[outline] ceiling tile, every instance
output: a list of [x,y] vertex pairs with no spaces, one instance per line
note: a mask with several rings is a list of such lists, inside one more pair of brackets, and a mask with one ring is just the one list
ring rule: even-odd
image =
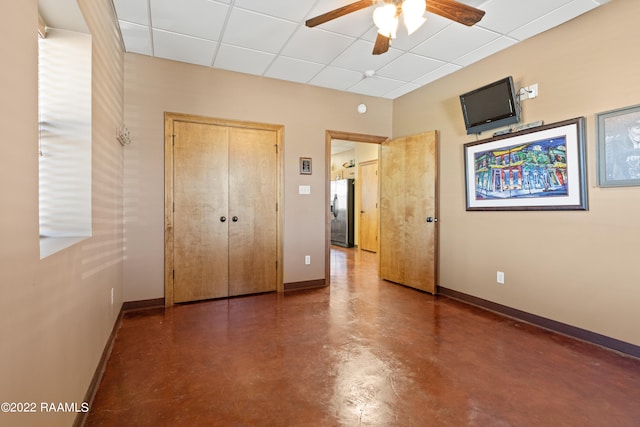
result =
[[292,22],[245,10],[236,8],[232,12],[222,41],[225,43],[258,50],[262,50],[271,53],[278,53],[282,48],[284,44],[291,36],[299,24]]
[[214,63],[214,67],[243,73],[258,75],[262,75],[274,59],[276,55],[268,53],[230,45],[221,44],[216,54]]
[[572,0],[537,0],[533,1],[513,0],[492,0],[483,7],[486,13],[478,26],[492,30],[501,34],[507,34],[519,27],[548,13],[561,6],[570,2]]
[[350,91],[370,96],[381,97],[390,92],[396,90],[405,85],[405,82],[385,78],[378,76],[370,78],[366,78],[349,88]]
[[163,58],[170,58],[177,61],[207,66],[211,65],[214,53],[218,43],[198,38],[169,32],[161,30],[153,30],[153,44],[155,56]]
[[476,27],[468,27],[460,24],[454,23],[423,43],[412,49],[412,52],[428,57],[445,61],[451,61],[471,52],[488,43],[498,38],[498,34]]
[[144,25],[149,25],[149,21],[148,0],[114,0],[114,6],[119,20],[121,20]]
[[452,61],[459,65],[466,66],[489,56],[497,52],[507,48],[517,43],[517,40],[506,37],[500,37],[497,39],[492,41],[469,53],[458,58]]
[[271,0],[267,1],[263,0],[235,0],[234,5],[240,8],[251,10],[257,12],[298,22],[306,18],[307,15],[312,7],[316,2],[316,0],[297,0],[293,1],[289,0]]
[[173,0],[150,0],[151,14],[152,23],[155,28],[215,41],[219,40],[222,29],[228,12],[229,6],[220,2],[209,0],[181,0],[180,2]]
[[359,81],[363,79],[363,74],[360,72],[334,67],[326,67],[317,74],[309,83],[313,85],[325,87],[340,90],[345,90],[357,83]]
[[518,28],[510,33],[511,36],[519,40],[523,40],[537,34],[548,30],[563,23],[596,7],[592,0],[575,0],[555,10],[554,11]]
[[286,57],[279,56],[271,65],[264,76],[285,80],[296,82],[305,83],[309,81],[323,68],[323,64],[314,63]]
[[388,52],[382,55],[371,55],[375,43],[362,40],[358,40],[348,48],[337,58],[333,61],[332,65],[339,67],[362,72],[366,70],[378,70],[401,55],[402,51],[390,48]]
[[394,99],[401,96],[413,91],[419,88],[421,86],[416,84],[410,83],[409,83],[402,86],[397,89],[387,93],[383,96],[384,98],[393,99]]
[[151,33],[149,27],[124,21],[119,21],[120,29],[127,52],[136,53],[146,55],[153,55],[151,40]]
[[410,53],[405,53],[392,62],[378,70],[376,74],[385,77],[387,77],[406,82],[410,82],[421,76],[442,66],[443,62]]
[[287,56],[320,63],[329,63],[335,59],[340,53],[356,40],[353,38],[318,29],[312,29],[304,27],[300,27],[286,45],[280,54]]
[[461,66],[449,63],[417,79],[413,83],[422,86],[437,80],[462,68]]

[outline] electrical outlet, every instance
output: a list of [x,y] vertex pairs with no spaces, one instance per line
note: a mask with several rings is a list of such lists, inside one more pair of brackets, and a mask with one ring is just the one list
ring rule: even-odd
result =
[[538,95],[538,84],[536,83],[529,86],[522,87],[518,93],[520,101],[521,100],[532,99],[537,97]]
[[306,255],[305,258],[305,263],[306,265],[310,265],[310,255]]
[[504,284],[505,282],[504,272],[498,271],[497,272],[497,279],[496,279],[498,284]]

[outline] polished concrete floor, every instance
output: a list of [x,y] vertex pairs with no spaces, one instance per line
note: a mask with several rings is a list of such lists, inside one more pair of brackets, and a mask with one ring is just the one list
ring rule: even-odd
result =
[[436,297],[376,279],[375,255],[355,249],[332,249],[332,288],[211,301],[128,313],[121,326],[86,426],[543,426],[640,426],[640,361],[558,335],[442,297]]

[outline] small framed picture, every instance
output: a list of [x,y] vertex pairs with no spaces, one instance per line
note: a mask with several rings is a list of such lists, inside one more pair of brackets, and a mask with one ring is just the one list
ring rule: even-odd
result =
[[601,187],[626,186],[640,186],[640,105],[637,105],[596,114],[597,144],[597,158],[598,182]]
[[312,159],[309,157],[300,157],[300,164],[299,162],[300,170],[300,174],[303,175],[311,175],[312,173]]

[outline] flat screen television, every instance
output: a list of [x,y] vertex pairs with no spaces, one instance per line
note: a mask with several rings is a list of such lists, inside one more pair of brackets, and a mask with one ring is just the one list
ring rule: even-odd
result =
[[492,129],[520,122],[520,110],[518,105],[512,77],[510,76],[497,81],[464,94],[460,95],[460,100],[467,134],[476,134],[486,130]]

